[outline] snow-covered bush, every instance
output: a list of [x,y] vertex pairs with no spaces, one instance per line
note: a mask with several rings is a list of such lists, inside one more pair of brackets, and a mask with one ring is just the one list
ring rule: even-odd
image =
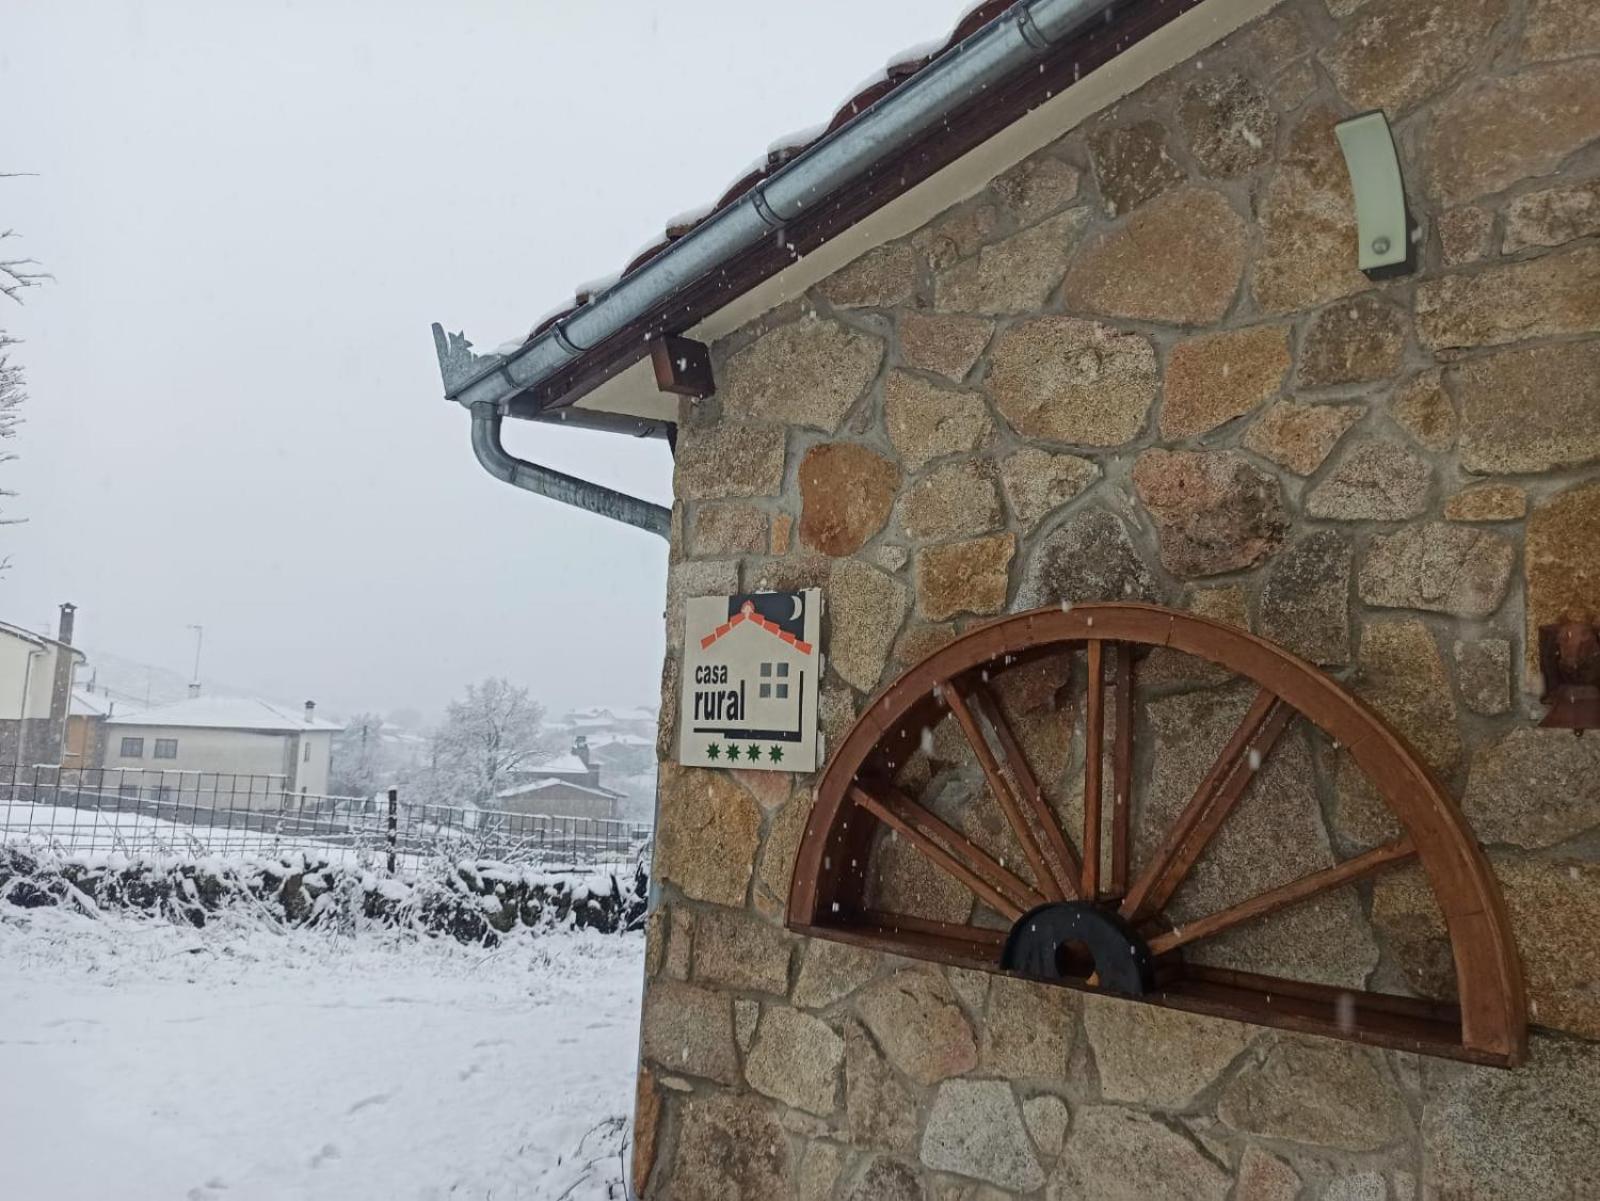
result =
[[298,851],[279,856],[199,857],[67,854],[0,845],[0,903],[26,907],[68,906],[93,915],[110,908],[143,912],[200,927],[220,917],[352,930],[368,927],[397,928],[487,944],[520,927],[535,931],[571,926],[609,933],[639,928],[645,916],[648,880],[642,865],[629,876],[605,871],[580,879],[493,861],[433,861],[411,876],[395,877],[356,866],[336,865]]

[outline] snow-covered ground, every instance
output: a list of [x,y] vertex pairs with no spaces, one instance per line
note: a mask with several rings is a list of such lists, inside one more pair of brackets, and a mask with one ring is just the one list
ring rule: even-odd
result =
[[189,930],[159,921],[4,907],[0,910],[0,1188],[6,1198],[60,1201],[436,1201],[596,1201],[620,1197],[632,1094],[643,936],[567,932],[515,939],[494,950],[376,931],[346,936],[241,923]]
[[[167,820],[133,808],[120,810],[112,797],[102,809],[0,801],[0,841],[40,846],[58,845],[76,852],[171,853],[179,852],[272,853],[285,846],[304,847],[331,857],[351,846],[351,838],[340,841],[304,836],[286,839],[272,828],[247,828],[242,812],[238,828]],[[375,835],[368,840],[369,846],[382,848],[382,836]]]

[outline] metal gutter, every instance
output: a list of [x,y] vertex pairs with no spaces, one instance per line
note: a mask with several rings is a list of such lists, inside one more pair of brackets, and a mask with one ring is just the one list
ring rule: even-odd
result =
[[[870,174],[875,165],[930,134],[991,87],[1025,69],[1094,20],[1110,18],[1113,0],[1020,0],[1011,9],[932,62],[858,116],[818,140],[779,170],[573,313],[558,320],[508,356],[477,356],[464,339],[432,326],[446,395],[473,412],[473,442],[480,461],[496,477],[562,501],[658,532],[657,507],[510,457],[499,444],[498,420],[513,399],[535,388],[690,284],[726,269],[734,259],[767,241],[843,187]],[[642,421],[637,432],[659,433]]]
[[447,397],[467,407],[482,402],[499,404],[532,387],[617,332],[684,285],[711,272],[763,240],[900,147],[925,134],[998,81],[1023,68],[1112,7],[1110,0],[1021,0],[1012,9],[923,70],[853,120],[819,140],[776,173],[569,316],[559,320],[513,354],[497,358],[467,376],[452,379],[452,364],[441,354]]

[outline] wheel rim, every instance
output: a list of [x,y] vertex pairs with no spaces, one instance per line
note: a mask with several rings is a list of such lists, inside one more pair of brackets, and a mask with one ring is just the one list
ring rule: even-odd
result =
[[[823,775],[796,862],[789,900],[789,925],[803,933],[983,970],[1000,971],[1023,918],[1045,907],[1093,907],[1126,925],[1153,962],[1152,984],[1141,1000],[1170,1007],[1492,1064],[1515,1064],[1525,1055],[1526,1017],[1521,974],[1498,886],[1464,819],[1425,765],[1395,732],[1334,680],[1269,642],[1219,622],[1151,605],[1103,604],[1034,610],[978,626],[906,671],[874,698],[844,737]],[[1412,860],[1420,863],[1443,920],[1454,962],[1458,1003],[1446,1004],[1192,962],[1186,951]],[[1289,727],[1299,719],[1319,730],[1356,765],[1403,830],[1399,837],[1196,918],[1174,922],[1167,909],[1236,810],[1253,799],[1251,786]],[[1140,657],[1161,647],[1255,684],[1252,701],[1192,794],[1157,840],[1137,855],[1131,827],[1143,780],[1135,754]],[[1041,785],[995,694],[992,678],[1061,651],[1082,652],[1084,667],[1081,825],[1069,832]],[[1020,855],[1011,867],[898,786],[932,727],[952,718]],[[979,920],[957,923],[915,912],[883,912],[867,903],[868,864],[882,848],[884,830],[973,895]],[[1110,992],[1125,973],[1103,979],[1083,952],[1094,940],[1072,937],[1056,949],[1054,974],[1035,944],[1026,973],[1071,987]]]

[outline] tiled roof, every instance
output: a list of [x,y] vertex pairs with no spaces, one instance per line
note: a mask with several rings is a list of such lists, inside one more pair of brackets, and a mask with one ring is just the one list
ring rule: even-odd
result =
[[948,36],[940,42],[920,46],[893,58],[880,74],[864,82],[827,122],[772,144],[764,156],[708,206],[668,221],[662,238],[640,250],[620,273],[579,287],[571,304],[542,316],[527,336],[531,339],[655,257],[669,246],[745,195],[750,189],[795,158],[816,142],[907,82],[912,77],[1009,8],[1014,0],[982,0],[967,7]]
[[798,639],[775,623],[757,613],[752,602],[746,601],[739,612],[709,635],[701,639],[701,650],[707,649],[738,626],[749,622],[765,630],[791,645],[800,653],[809,655],[812,650],[812,644]]

